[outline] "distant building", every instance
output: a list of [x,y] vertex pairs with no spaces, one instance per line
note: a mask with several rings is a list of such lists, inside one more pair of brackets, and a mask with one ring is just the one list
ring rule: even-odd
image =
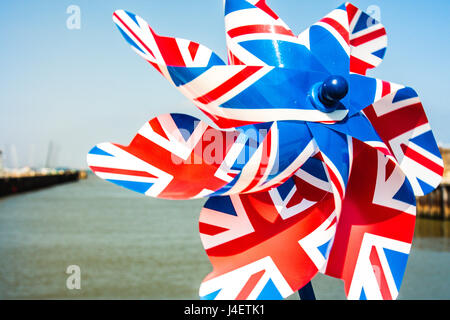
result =
[[444,148],[440,148],[440,150],[442,157],[444,161],[444,178],[450,179],[450,149]]
[[0,174],[3,170],[3,155],[1,149],[0,152]]

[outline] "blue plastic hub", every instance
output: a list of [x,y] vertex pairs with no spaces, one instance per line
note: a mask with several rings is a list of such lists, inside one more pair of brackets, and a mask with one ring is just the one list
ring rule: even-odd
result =
[[341,76],[334,75],[327,78],[319,88],[319,98],[322,103],[326,106],[333,106],[347,95],[349,89],[348,84],[345,78]]
[[323,112],[328,113],[335,111],[338,107],[343,105],[340,102],[348,93],[349,88],[347,80],[343,76],[332,75],[323,82],[315,84],[311,91],[311,101],[315,107],[319,110]]

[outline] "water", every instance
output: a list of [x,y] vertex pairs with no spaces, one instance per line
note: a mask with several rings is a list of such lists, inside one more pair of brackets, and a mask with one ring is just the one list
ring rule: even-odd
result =
[[[203,250],[198,234],[198,214],[205,200],[191,201],[170,201],[147,198],[107,183],[91,176],[89,179],[43,190],[0,199],[0,299],[198,299],[198,286],[211,269],[208,259]],[[450,260],[450,224],[437,221],[418,220],[416,234],[399,299],[450,299],[450,283],[448,275]],[[319,274],[312,282],[318,299],[345,299],[343,284],[340,280],[327,277]],[[67,290],[65,269],[70,265],[78,265],[81,269],[81,290]]]

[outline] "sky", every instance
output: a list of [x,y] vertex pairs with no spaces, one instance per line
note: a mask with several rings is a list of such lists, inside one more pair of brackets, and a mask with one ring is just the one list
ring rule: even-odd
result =
[[[4,154],[4,166],[9,167],[43,167],[49,154],[49,165],[56,167],[86,168],[86,154],[97,143],[109,141],[127,145],[144,122],[160,114],[175,112],[186,113],[205,120],[201,112],[142,59],[136,55],[122,38],[112,21],[112,13],[118,9],[128,10],[144,18],[159,34],[189,39],[206,45],[226,60],[226,55],[223,13],[223,0],[108,0],[2,0],[0,4],[0,148]],[[450,12],[450,0],[435,0],[431,2],[410,0],[354,0],[353,4],[364,10],[378,6],[381,20],[387,31],[389,45],[384,61],[379,67],[369,72],[370,76],[410,86],[418,92],[438,142],[450,147],[449,108],[447,94],[450,89],[450,52],[448,12]],[[344,1],[326,0],[315,1],[289,0],[268,0],[267,2],[295,33],[299,33],[340,5]],[[71,14],[67,10],[72,4],[80,8],[80,29],[71,29],[66,26]]]

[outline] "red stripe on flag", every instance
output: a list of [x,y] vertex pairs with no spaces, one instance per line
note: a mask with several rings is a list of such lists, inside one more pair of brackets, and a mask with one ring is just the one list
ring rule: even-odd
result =
[[336,215],[330,224],[326,229],[327,230],[328,230],[333,227],[334,227],[337,222],[337,218]]
[[216,88],[202,96],[195,99],[197,101],[201,103],[206,104],[211,102],[217,99],[237,86],[254,74],[262,68],[262,66],[248,66]]
[[[389,141],[398,136],[429,122],[423,110],[423,107],[421,103],[417,103],[397,109],[395,109],[390,112],[378,117],[374,113],[374,108],[369,108],[365,109],[365,112],[371,122],[379,133],[380,137],[385,141]],[[395,103],[391,107],[396,108]],[[382,127],[382,132],[378,130]]]
[[364,35],[360,37],[356,38],[350,40],[350,44],[353,46],[358,46],[360,45],[368,42],[375,39],[386,35],[386,31],[384,28],[380,28],[382,29],[379,29],[370,33]]
[[340,23],[333,19],[328,17],[326,17],[320,20],[320,21],[329,25],[337,31],[342,37],[346,42],[347,44],[350,42],[349,37],[349,33]]
[[230,51],[229,52],[229,64],[234,65],[245,65],[245,63],[244,63],[239,59]]
[[388,161],[385,168],[385,181],[387,181],[393,172],[394,170],[397,165],[392,161]]
[[149,121],[149,125],[150,125],[154,132],[166,139],[169,140],[169,139],[166,134],[160,123],[158,119],[157,118],[155,119],[151,119],[153,120]]
[[190,42],[190,45],[189,43],[188,49],[190,53],[192,60],[194,60],[198,50],[199,46],[199,44],[194,42]]
[[205,234],[211,236],[213,236],[229,230],[229,229],[216,226],[200,222],[199,225],[199,231],[201,234]]
[[390,94],[391,90],[391,86],[389,82],[385,81],[382,81],[382,97],[386,96],[386,95]]
[[387,282],[377,251],[375,247],[372,247],[369,259],[376,277],[380,290],[383,300],[392,300],[392,298]]
[[279,18],[275,12],[266,4],[265,0],[260,0],[254,5],[266,13],[273,18],[273,19],[278,20]]
[[157,178],[157,177],[147,172],[143,171],[129,170],[125,169],[121,169],[102,167],[98,167],[92,166],[90,167],[94,172],[109,173],[118,174],[134,176],[144,177]]
[[285,35],[294,36],[294,35],[291,30],[289,30],[281,26],[273,25],[249,25],[247,26],[243,26],[232,29],[228,31],[228,35],[232,38],[239,36],[248,34],[265,33],[272,33]]
[[150,61],[148,61],[159,73],[163,75],[163,73],[159,67],[158,64],[154,63]]
[[333,121],[329,120],[331,121],[320,121],[320,123],[327,124],[333,124],[338,122],[340,121]]
[[246,300],[259,281],[261,279],[265,272],[265,270],[262,270],[250,276],[250,277],[236,298],[236,300]]
[[363,75],[365,75],[368,69],[374,68],[374,66],[370,64],[351,55],[350,58],[350,71],[356,73]]
[[121,18],[115,13],[113,15],[121,22],[123,26],[125,26],[128,31],[136,38],[150,54],[155,58],[154,54],[153,53],[141,39],[133,32],[129,26],[125,24]]
[[346,5],[346,9],[348,16],[349,26],[353,20],[353,19],[358,11],[358,8],[353,5],[349,3]]
[[340,183],[338,178],[331,168],[327,165],[328,171],[330,178],[331,181],[335,186],[336,187],[341,199],[344,197],[344,191]]
[[368,145],[371,145],[371,146],[385,155],[390,156],[392,156],[392,154],[390,150],[386,147],[384,147],[376,145],[372,145],[369,142]]
[[444,167],[432,161],[418,152],[416,151],[404,144],[401,144],[401,146],[402,150],[406,157],[410,158],[411,159],[437,174],[441,176],[443,175]]
[[166,65],[169,66],[178,66],[185,67],[186,65],[181,53],[179,47],[175,38],[160,36],[153,32],[153,31],[149,26],[149,29],[153,36],[157,45]]

